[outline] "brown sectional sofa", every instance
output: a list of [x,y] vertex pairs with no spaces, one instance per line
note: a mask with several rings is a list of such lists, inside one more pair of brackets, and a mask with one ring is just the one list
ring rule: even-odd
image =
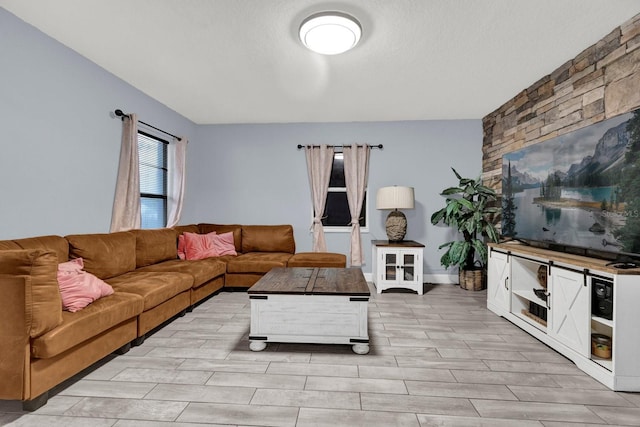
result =
[[[197,303],[224,288],[248,288],[273,267],[304,266],[345,267],[347,258],[342,254],[308,253],[296,254],[292,226],[286,225],[191,224],[170,229],[145,230],[100,234],[81,234],[65,236],[44,236],[22,239],[0,241],[0,322],[0,399],[22,400],[25,410],[32,410],[46,403],[49,390],[112,352],[125,353],[132,345],[141,343],[148,332],[190,309]],[[58,264],[79,257],[84,259],[84,269],[110,284],[114,290],[114,294],[98,299],[83,309],[74,313],[63,311],[56,277]],[[212,233],[233,232],[237,255],[197,260],[179,260],[177,254],[177,236],[183,232]]]

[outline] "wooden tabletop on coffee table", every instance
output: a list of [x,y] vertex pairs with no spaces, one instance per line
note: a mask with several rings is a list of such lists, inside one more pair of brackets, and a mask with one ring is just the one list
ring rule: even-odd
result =
[[298,294],[321,295],[341,295],[370,296],[370,291],[361,269],[356,267],[349,268],[273,268],[248,290],[248,294]]

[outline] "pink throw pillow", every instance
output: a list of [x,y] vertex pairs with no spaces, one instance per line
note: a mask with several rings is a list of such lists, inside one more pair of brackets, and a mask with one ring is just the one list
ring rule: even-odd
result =
[[213,245],[216,249],[218,256],[229,255],[237,255],[234,243],[233,232],[229,232],[227,233],[223,233],[212,237]]
[[63,309],[71,312],[75,312],[80,310],[101,297],[113,294],[114,291],[112,287],[97,277],[87,272],[83,271],[83,258],[77,258],[64,263],[60,263],[58,267],[57,278],[61,296]]
[[212,242],[212,237],[216,235],[215,232],[204,234],[185,232],[184,235],[186,260],[195,260],[218,256],[217,251]]
[[186,259],[185,245],[185,241],[184,234],[182,234],[178,236],[178,245],[177,249],[178,257],[179,259],[184,260]]
[[84,267],[83,258],[75,258],[75,259],[62,263],[58,264],[58,275],[62,272],[77,272],[82,271]]

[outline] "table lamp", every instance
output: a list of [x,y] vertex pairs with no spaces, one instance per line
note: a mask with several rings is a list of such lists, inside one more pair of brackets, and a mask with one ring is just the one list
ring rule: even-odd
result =
[[397,209],[414,209],[414,187],[393,186],[380,188],[377,192],[376,199],[376,209],[382,210],[387,209],[393,210],[389,214],[385,222],[386,232],[389,241],[395,242],[402,241],[406,235],[407,221],[405,215]]

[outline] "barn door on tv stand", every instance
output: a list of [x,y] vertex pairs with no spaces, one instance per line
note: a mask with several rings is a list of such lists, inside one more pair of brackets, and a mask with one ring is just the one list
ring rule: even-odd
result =
[[510,269],[509,254],[494,250],[490,250],[488,263],[487,280],[487,307],[497,314],[503,316],[510,311],[510,286]]
[[590,280],[584,273],[557,267],[550,267],[549,294],[547,303],[550,308],[548,318],[548,335],[583,356],[589,357],[591,341],[590,320]]

